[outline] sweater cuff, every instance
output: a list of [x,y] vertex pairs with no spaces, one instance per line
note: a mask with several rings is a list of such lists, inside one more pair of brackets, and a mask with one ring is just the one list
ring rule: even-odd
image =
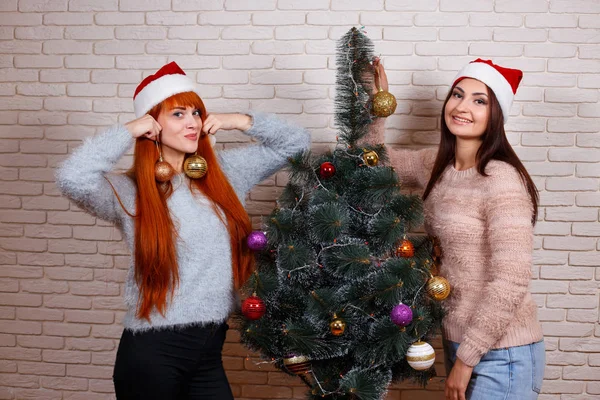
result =
[[125,153],[135,144],[136,140],[131,135],[128,129],[122,124],[115,124],[96,136],[92,139],[95,143],[95,148],[98,152],[103,153],[114,163],[118,162]]
[[469,339],[464,339],[460,344],[457,350],[456,356],[467,365],[471,367],[475,367],[479,363],[481,358],[484,355],[472,345],[468,340]]
[[247,115],[251,118],[251,127],[243,132],[250,136],[260,138],[263,134],[266,130],[267,136],[269,136],[266,127],[270,118],[268,117],[275,118],[275,117],[265,113],[253,111],[248,111],[241,113]]
[[310,136],[305,129],[278,117],[274,115],[260,112],[248,111],[246,114],[252,118],[253,122],[252,127],[244,132],[247,135],[257,139],[264,145],[271,148],[285,158],[292,156],[297,153],[307,150],[310,146]]

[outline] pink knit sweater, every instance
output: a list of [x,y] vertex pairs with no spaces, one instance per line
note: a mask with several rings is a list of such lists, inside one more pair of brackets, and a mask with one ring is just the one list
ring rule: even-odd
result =
[[[449,280],[452,290],[444,305],[447,314],[443,322],[443,335],[448,340],[460,343],[456,356],[468,365],[475,366],[483,355],[491,349],[524,345],[536,342],[543,338],[541,327],[537,319],[537,307],[528,291],[531,275],[533,242],[532,205],[527,191],[516,169],[507,163],[492,159],[486,167],[487,177],[480,175],[475,168],[459,171],[450,164],[424,203],[425,225],[427,233],[439,237],[443,253],[440,274]],[[428,182],[437,152],[436,148],[414,151],[388,148],[390,163],[396,170],[403,184],[424,187]],[[367,140],[373,143],[383,143],[383,121],[377,121]]]

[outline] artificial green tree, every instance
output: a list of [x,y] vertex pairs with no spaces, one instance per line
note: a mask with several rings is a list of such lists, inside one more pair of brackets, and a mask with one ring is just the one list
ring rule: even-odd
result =
[[[364,140],[374,119],[371,110],[373,79],[373,44],[360,30],[353,28],[338,42],[335,120],[339,130],[336,149],[323,155],[301,154],[290,160],[290,178],[272,213],[264,222],[269,246],[257,254],[257,269],[247,283],[246,289],[264,302],[266,313],[256,320],[240,314],[238,320],[242,342],[287,373],[299,375],[309,387],[308,398],[377,400],[381,398],[392,381],[410,378],[424,384],[436,372],[432,369],[418,371],[410,367],[406,359],[407,348],[417,341],[430,339],[440,325],[442,314],[440,303],[429,295],[426,288],[434,262],[431,255],[432,243],[426,236],[409,234],[423,223],[422,206],[419,196],[401,194],[397,173],[386,162],[386,147],[382,144],[370,144]],[[400,304],[410,307],[413,319],[407,326],[398,326],[390,319],[390,311]],[[402,248],[402,244],[414,246],[414,254]]]

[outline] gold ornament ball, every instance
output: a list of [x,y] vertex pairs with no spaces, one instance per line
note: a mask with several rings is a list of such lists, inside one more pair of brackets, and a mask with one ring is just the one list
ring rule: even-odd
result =
[[379,157],[377,153],[374,151],[370,151],[363,153],[363,159],[366,164],[371,167],[377,166],[379,161]]
[[396,98],[390,93],[387,91],[381,90],[373,96],[373,112],[375,116],[380,117],[387,117],[392,114],[393,114],[397,106]]
[[155,165],[155,178],[157,182],[163,183],[171,180],[175,173],[173,168],[168,162],[164,161],[157,161]]
[[198,155],[192,155],[185,160],[183,168],[187,176],[193,179],[197,179],[201,178],[207,173],[208,167],[206,160],[202,157]]
[[427,291],[431,297],[438,301],[446,299],[449,295],[451,290],[449,282],[444,278],[440,276],[435,276],[428,280],[426,287]]
[[343,320],[339,318],[335,318],[330,324],[330,329],[331,333],[335,336],[340,336],[344,333],[346,328],[346,324]]
[[303,355],[295,356],[287,357],[283,359],[283,363],[288,371],[297,375],[305,374],[311,370],[311,366],[309,358]]

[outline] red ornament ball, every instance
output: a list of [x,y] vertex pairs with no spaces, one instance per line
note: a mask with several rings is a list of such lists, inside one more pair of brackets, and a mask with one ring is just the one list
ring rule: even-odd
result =
[[264,301],[256,295],[253,295],[244,300],[242,304],[242,312],[245,317],[250,320],[258,320],[264,315],[266,311],[266,307]]
[[336,169],[334,164],[330,162],[325,162],[321,164],[320,169],[320,176],[324,179],[326,179],[330,178],[335,175]]

